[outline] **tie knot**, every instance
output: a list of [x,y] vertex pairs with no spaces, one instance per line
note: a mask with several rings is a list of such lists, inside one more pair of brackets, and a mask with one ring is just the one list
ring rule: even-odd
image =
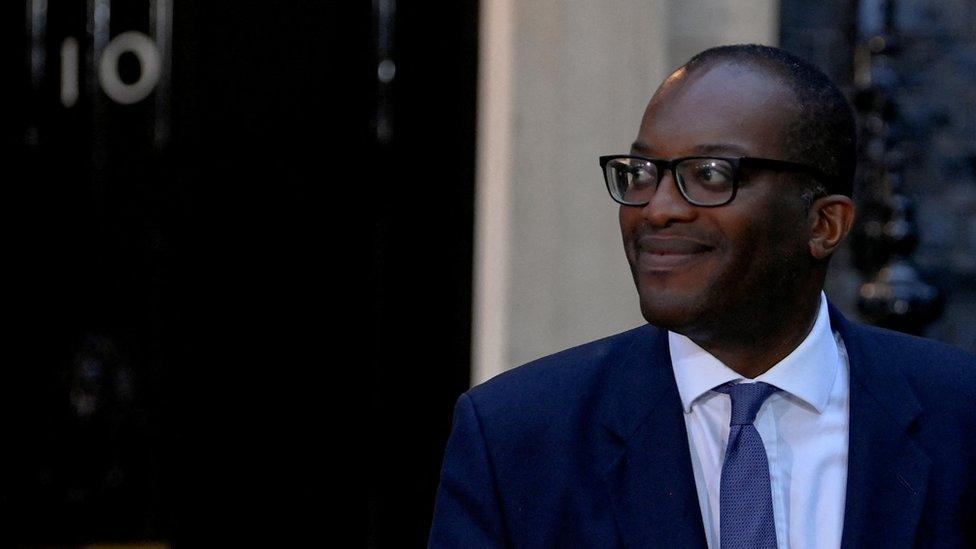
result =
[[730,395],[732,406],[730,425],[745,425],[752,424],[758,411],[765,400],[779,388],[760,381],[755,383],[728,383],[718,386],[714,390]]

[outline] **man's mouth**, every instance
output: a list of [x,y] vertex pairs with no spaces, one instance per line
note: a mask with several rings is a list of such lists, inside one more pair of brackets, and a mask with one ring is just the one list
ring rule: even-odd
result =
[[638,238],[635,243],[636,265],[640,271],[657,271],[668,270],[696,262],[715,248],[696,240],[682,237],[662,237],[654,236]]

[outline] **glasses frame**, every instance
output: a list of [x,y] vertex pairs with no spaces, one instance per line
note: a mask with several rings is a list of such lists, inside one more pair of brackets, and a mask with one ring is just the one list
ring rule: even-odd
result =
[[[599,161],[607,189],[613,200],[621,205],[645,207],[650,201],[634,202],[628,202],[617,198],[612,189],[612,185],[607,173],[607,164],[615,159],[630,158],[646,161],[655,165],[658,175],[655,187],[655,194],[665,171],[669,171],[676,186],[683,197],[688,203],[700,207],[717,207],[729,204],[736,196],[739,184],[740,167],[750,167],[763,168],[784,171],[794,171],[810,173],[830,187],[831,178],[815,167],[805,164],[782,160],[747,156],[731,157],[708,155],[701,155],[681,157],[669,160],[652,158],[630,154],[600,156]],[[697,202],[689,197],[683,185],[679,183],[675,169],[678,164],[685,161],[698,159],[712,159],[725,161],[729,163],[732,169],[732,192],[729,198],[724,202],[715,204],[705,204]]]

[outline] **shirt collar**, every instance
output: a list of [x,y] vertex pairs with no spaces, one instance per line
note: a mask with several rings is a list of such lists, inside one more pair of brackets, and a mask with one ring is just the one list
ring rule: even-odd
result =
[[[837,342],[831,330],[825,295],[822,291],[816,322],[807,337],[787,356],[767,371],[751,381],[762,381],[770,384],[800,399],[821,414],[827,405],[839,360]],[[695,401],[715,387],[726,382],[747,379],[731,369],[685,336],[669,331],[669,347],[675,377],[685,413],[689,413]]]

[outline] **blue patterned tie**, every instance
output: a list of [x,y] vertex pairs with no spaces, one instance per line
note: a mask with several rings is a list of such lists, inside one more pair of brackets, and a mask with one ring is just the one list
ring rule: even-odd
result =
[[756,414],[765,400],[779,389],[766,383],[727,383],[714,389],[730,395],[732,406],[729,439],[721,477],[720,514],[720,531],[721,549],[747,549],[776,548],[776,535],[772,502],[768,461],[761,437],[753,424]]

